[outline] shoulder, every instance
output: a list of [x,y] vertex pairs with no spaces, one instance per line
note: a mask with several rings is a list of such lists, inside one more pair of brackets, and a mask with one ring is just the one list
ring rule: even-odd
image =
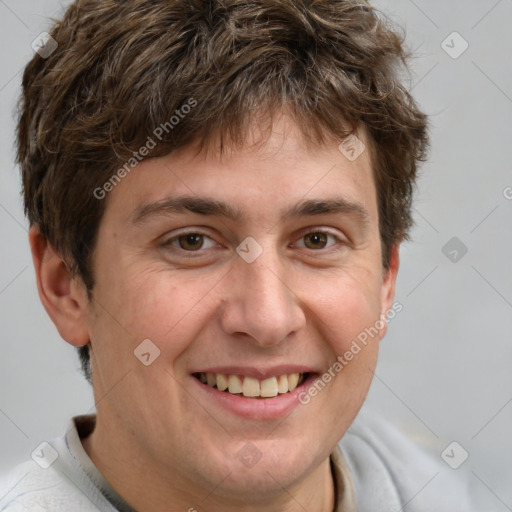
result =
[[33,459],[18,465],[9,472],[0,477],[0,512],[19,512],[26,511],[37,512],[50,511],[54,512],[65,511],[73,510],[79,512],[89,512],[103,510],[110,512],[114,510],[96,489],[70,453],[64,436],[41,444],[33,454]]
[[413,512],[474,512],[468,500],[469,492],[468,480],[448,466],[441,458],[441,450],[437,443],[427,437],[414,439],[407,436],[391,424],[375,414],[365,410],[360,413],[341,441],[340,445],[353,476],[360,511],[364,512],[384,507],[389,510],[391,505],[399,511],[407,505],[407,510]]
[[0,511],[13,512],[32,511],[36,512],[52,510],[52,511],[69,510],[69,503],[76,503],[74,510],[83,511],[98,510],[89,503],[84,502],[84,497],[61,473],[50,467],[45,470],[32,461],[27,461],[17,466],[7,474],[0,479]]

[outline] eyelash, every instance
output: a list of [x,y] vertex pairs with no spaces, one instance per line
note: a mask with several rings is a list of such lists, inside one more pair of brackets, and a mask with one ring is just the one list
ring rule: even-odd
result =
[[[169,248],[173,251],[179,252],[188,257],[198,257],[193,254],[198,253],[200,257],[204,251],[210,248],[205,249],[202,247],[197,250],[187,250],[173,245],[173,242],[179,243],[179,239],[188,235],[197,235],[213,240],[209,235],[200,231],[194,230],[195,231],[182,232],[164,241],[162,245],[165,249]],[[299,241],[308,235],[315,234],[323,234],[334,239],[338,244],[347,245],[346,241],[331,232],[324,229],[315,229],[315,228],[306,232],[299,237]],[[300,248],[317,253],[329,251],[336,245],[336,243],[326,248],[314,249],[310,249],[306,247]]]

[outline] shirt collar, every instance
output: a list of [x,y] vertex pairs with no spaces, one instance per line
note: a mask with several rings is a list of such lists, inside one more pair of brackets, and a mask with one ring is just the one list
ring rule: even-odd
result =
[[335,491],[336,495],[335,500],[335,507],[333,512],[357,512],[357,506],[355,486],[350,469],[347,464],[342,450],[340,446],[336,445],[330,457],[331,465],[331,469],[335,485]]

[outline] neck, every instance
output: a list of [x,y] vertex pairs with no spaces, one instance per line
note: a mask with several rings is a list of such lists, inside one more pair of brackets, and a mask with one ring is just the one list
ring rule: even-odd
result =
[[279,485],[280,491],[267,496],[258,491],[253,494],[246,492],[237,496],[222,494],[222,478],[219,474],[217,487],[213,490],[199,485],[191,479],[181,474],[177,470],[159,466],[158,462],[151,460],[146,453],[136,447],[133,442],[127,442],[117,428],[105,427],[98,417],[96,427],[90,436],[82,440],[82,444],[89,457],[108,482],[124,500],[139,512],[149,512],[155,510],[165,510],[169,503],[173,503],[173,509],[196,512],[202,509],[212,512],[233,512],[242,510],[246,512],[304,512],[333,512],[335,505],[335,487],[328,458],[306,475],[302,480],[287,488]]

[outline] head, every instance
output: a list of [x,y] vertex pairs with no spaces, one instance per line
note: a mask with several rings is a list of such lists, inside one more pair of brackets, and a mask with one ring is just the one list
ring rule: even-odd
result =
[[[31,225],[31,240],[41,300],[64,340],[78,347],[86,376],[94,383],[99,416],[130,432],[131,442],[163,468],[170,464],[207,486],[209,474],[228,474],[240,461],[239,453],[249,440],[263,456],[251,476],[270,489],[279,481],[294,483],[303,467],[312,467],[328,455],[350,424],[367,396],[385,324],[340,371],[332,368],[364,330],[376,325],[391,307],[398,264],[398,249],[411,227],[411,203],[418,162],[424,159],[427,147],[426,118],[399,80],[399,71],[406,67],[403,37],[364,1],[232,1],[76,0],[49,32],[59,46],[47,59],[36,54],[25,70],[18,128],[18,160],[22,169],[25,209]],[[314,399],[273,417],[268,406],[256,414],[209,399],[205,373],[233,374],[261,379],[301,371],[310,384],[330,370],[336,374]],[[225,482],[226,495],[250,477],[240,470]],[[149,353],[144,364],[134,354]]]

